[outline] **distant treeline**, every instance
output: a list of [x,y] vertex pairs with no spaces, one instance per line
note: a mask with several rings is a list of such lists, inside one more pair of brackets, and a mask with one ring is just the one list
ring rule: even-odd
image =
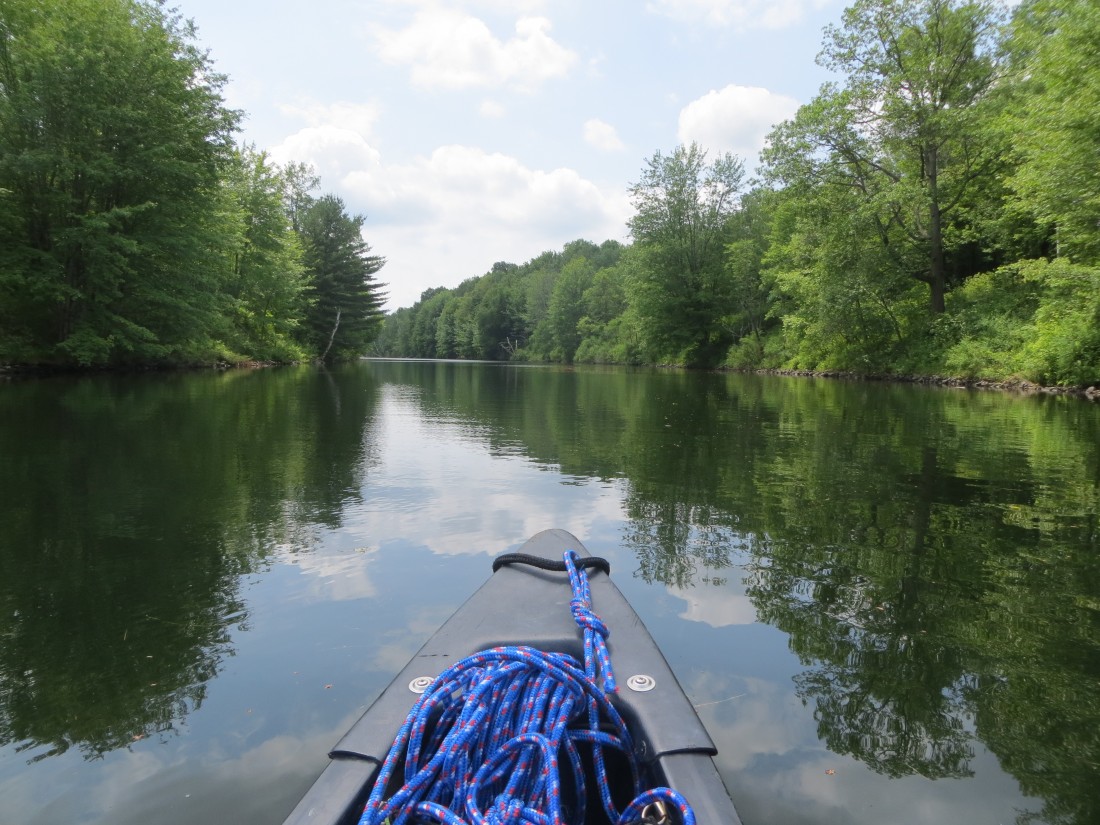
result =
[[453,289],[429,289],[415,305],[388,316],[375,350],[386,355],[578,362],[671,363],[703,367],[780,368],[1025,379],[1054,385],[1100,383],[1100,48],[1100,6],[1093,0],[1025,0],[1008,18],[1001,3],[946,0],[859,0],[825,31],[819,62],[840,78],[771,132],[758,179],[746,185],[742,160],[727,154],[712,158],[694,144],[650,156],[630,192],[636,212],[628,223],[633,244],[574,242],[520,265],[502,263]]
[[261,152],[234,144],[241,113],[226,108],[221,94],[225,81],[195,44],[193,27],[162,3],[152,0],[5,0],[0,6],[0,363],[78,366],[176,364],[215,361],[329,359],[362,354],[381,324],[381,286],[373,277],[383,263],[361,238],[362,217],[350,215],[336,196],[313,197],[318,181],[307,167],[278,168]]

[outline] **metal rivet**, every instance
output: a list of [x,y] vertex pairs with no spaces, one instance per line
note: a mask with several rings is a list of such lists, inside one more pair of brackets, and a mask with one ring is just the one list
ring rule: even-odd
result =
[[434,681],[432,677],[425,676],[421,676],[413,679],[408,686],[410,691],[420,694],[424,693],[427,689]]
[[627,683],[627,687],[632,690],[638,692],[645,692],[653,690],[656,685],[655,679],[649,675],[643,674],[636,674],[628,678]]

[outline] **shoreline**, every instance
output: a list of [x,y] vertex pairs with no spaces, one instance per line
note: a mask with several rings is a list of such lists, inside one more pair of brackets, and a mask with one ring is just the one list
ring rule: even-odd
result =
[[[978,389],[1025,395],[1071,396],[1100,403],[1100,383],[1088,386],[1070,386],[1042,385],[1020,379],[963,378],[942,376],[902,375],[834,370],[821,371],[789,369],[716,368],[713,372],[872,382],[888,382],[962,389]],[[239,362],[218,362],[205,364],[155,365],[136,365],[121,367],[90,367],[0,364],[0,381],[18,378],[35,378],[65,375],[114,374],[211,370],[254,369],[298,365],[304,362],[282,362],[248,360]],[[676,365],[663,365],[670,368],[685,369]]]
[[720,371],[789,377],[821,378],[871,382],[890,382],[902,384],[915,384],[962,389],[980,389],[1027,395],[1075,396],[1091,401],[1100,401],[1100,384],[1088,386],[1072,386],[1042,385],[1020,379],[997,379],[912,375],[899,375],[879,373],[864,373],[836,370],[815,371],[810,370],[758,369],[728,369]]

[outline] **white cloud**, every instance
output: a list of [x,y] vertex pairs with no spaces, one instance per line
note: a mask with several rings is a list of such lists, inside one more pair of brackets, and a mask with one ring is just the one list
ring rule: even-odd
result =
[[356,103],[345,101],[336,101],[332,103],[322,103],[315,101],[307,101],[300,104],[279,104],[279,111],[285,115],[303,120],[309,125],[316,127],[337,125],[344,129],[355,132],[364,137],[370,136],[379,117],[379,107],[373,103]]
[[678,615],[689,621],[700,622],[716,628],[734,625],[744,625],[753,624],[757,618],[756,610],[739,581],[735,585],[727,582],[724,586],[706,585],[684,589],[669,587],[669,592],[686,603],[686,609]]
[[496,260],[523,262],[544,251],[581,237],[600,242],[609,238],[622,239],[631,210],[627,196],[617,188],[606,191],[571,168],[533,169],[511,156],[462,145],[447,145],[403,163],[390,163],[357,132],[337,126],[323,124],[302,129],[271,150],[272,159],[283,164],[292,161],[310,163],[322,177],[322,189],[341,195],[350,211],[368,215],[364,235],[376,253],[388,259],[379,277],[387,286],[390,308],[411,305],[426,287],[453,286],[469,277],[485,273]]
[[618,208],[617,199],[605,196],[595,184],[581,177],[574,169],[560,168],[547,171],[527,168],[515,157],[467,146],[451,145],[437,148],[427,157],[420,157],[407,164],[384,165],[352,172],[343,177],[343,185],[354,201],[366,203],[372,211],[391,213],[394,197],[405,196],[420,202],[422,214],[431,214],[466,232],[484,226],[496,232],[525,232],[563,228],[578,228],[586,222],[601,223]]
[[377,549],[362,547],[352,552],[326,553],[320,547],[317,552],[287,554],[284,558],[286,563],[298,566],[302,573],[310,579],[310,583],[303,588],[305,597],[314,602],[346,601],[376,596],[376,588],[369,575],[368,569]]
[[490,99],[486,99],[479,105],[479,112],[483,117],[492,118],[501,118],[506,114],[506,110],[504,106],[498,102]]
[[522,17],[515,23],[515,36],[505,41],[499,40],[482,20],[460,11],[434,7],[417,13],[409,26],[399,31],[380,29],[374,33],[379,57],[390,64],[410,66],[412,83],[429,88],[509,87],[529,90],[543,80],[565,76],[577,61],[577,55],[550,38],[551,22],[544,17]]
[[[493,440],[490,432],[459,421],[425,414],[421,401],[408,387],[384,386],[378,418],[382,425],[377,437],[386,445],[372,483],[372,506],[347,516],[344,529],[349,535],[367,537],[371,543],[384,547],[390,542],[422,541],[435,555],[467,555],[501,551],[500,536],[512,536],[518,542],[550,527],[558,527],[579,536],[592,536],[621,523],[624,493],[620,485],[583,479],[584,495],[560,495],[562,478],[554,473],[538,472],[520,446]],[[408,496],[408,478],[426,479],[422,493],[413,499]],[[442,613],[434,626],[425,621],[425,636],[447,616]],[[470,477],[481,480],[475,486],[469,483]]]
[[795,99],[758,87],[730,85],[718,91],[714,90],[686,105],[679,114],[678,138],[683,143],[694,141],[710,151],[730,151],[746,159],[750,165],[759,151],[764,147],[765,138],[774,125],[794,115],[799,105]]
[[722,26],[730,26],[742,29],[754,28],[775,29],[785,28],[801,22],[807,10],[821,8],[829,4],[830,0],[655,0],[647,5],[647,11],[685,22],[702,22]]
[[[453,7],[476,8],[507,14],[536,12],[543,9],[548,5],[548,0],[450,0],[449,4]],[[420,7],[434,7],[438,5],[439,0],[387,0],[390,4]]]
[[601,120],[593,118],[585,122],[583,131],[585,141],[596,148],[606,151],[615,151],[623,149],[624,145],[617,133],[615,127]]
[[269,150],[272,157],[277,163],[304,162],[313,165],[320,176],[325,186],[337,185],[350,173],[379,167],[380,155],[358,131],[334,125],[318,125],[308,127],[289,136],[281,143]]
[[410,306],[427,286],[455,286],[467,277],[483,274],[497,260],[520,263],[581,236],[598,241],[622,237],[630,208],[625,192],[605,192],[570,168],[543,170],[529,168],[513,157],[466,146],[451,145],[438,148],[430,156],[417,158],[407,164],[383,166],[380,175],[350,175],[346,181],[348,202],[365,205],[369,214],[386,215],[387,223],[368,230],[373,247],[390,260],[381,278],[389,284],[390,306]]

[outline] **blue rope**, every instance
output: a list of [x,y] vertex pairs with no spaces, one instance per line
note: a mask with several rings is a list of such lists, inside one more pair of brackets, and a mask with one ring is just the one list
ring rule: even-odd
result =
[[[593,610],[587,574],[576,565],[577,553],[570,550],[563,555],[573,592],[571,611],[584,636],[584,666],[569,655],[520,646],[500,647],[478,652],[444,670],[413,706],[381,768],[358,825],[399,825],[436,822],[445,825],[578,825],[585,821],[587,790],[582,754],[590,751],[599,794],[608,821],[617,825],[642,822],[645,808],[659,801],[679,813],[682,825],[695,825],[694,813],[681,795],[668,787],[643,791],[630,733],[608,696],[618,692],[606,643],[609,631]],[[624,754],[630,767],[634,799],[620,814],[613,802],[604,752],[608,748]],[[397,791],[387,794],[399,769],[403,780]],[[564,795],[562,777],[567,777]]]

